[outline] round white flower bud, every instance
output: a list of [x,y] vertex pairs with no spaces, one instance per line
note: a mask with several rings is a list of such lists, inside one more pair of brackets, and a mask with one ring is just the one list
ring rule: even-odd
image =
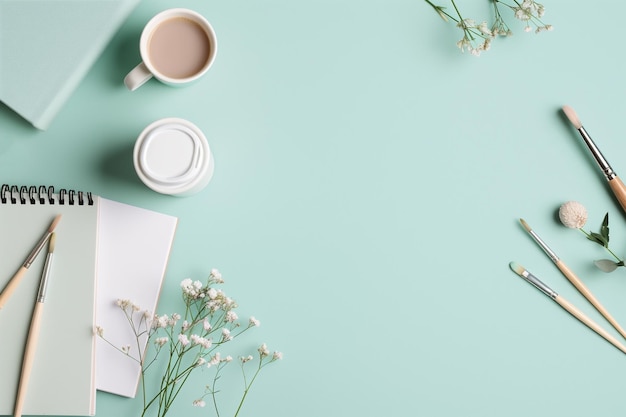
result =
[[587,210],[581,203],[574,201],[569,201],[561,205],[559,209],[559,217],[562,224],[569,228],[573,228],[578,229],[582,228],[586,223],[588,216]]

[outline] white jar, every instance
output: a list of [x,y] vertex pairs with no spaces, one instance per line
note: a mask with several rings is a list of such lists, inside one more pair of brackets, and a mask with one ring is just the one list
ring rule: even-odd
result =
[[142,131],[135,144],[133,158],[136,172],[145,185],[157,192],[177,196],[187,196],[197,193],[207,185],[213,175],[214,167],[213,157],[206,138],[200,129],[192,123],[186,120],[178,118],[165,118],[153,122]]

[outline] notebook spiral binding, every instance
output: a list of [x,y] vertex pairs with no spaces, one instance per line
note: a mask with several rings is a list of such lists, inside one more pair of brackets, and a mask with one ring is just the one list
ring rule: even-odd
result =
[[94,205],[93,197],[91,192],[85,192],[62,188],[59,191],[58,196],[55,192],[54,186],[22,186],[3,184],[0,188],[0,204],[28,204],[32,205],[39,204],[80,205]]

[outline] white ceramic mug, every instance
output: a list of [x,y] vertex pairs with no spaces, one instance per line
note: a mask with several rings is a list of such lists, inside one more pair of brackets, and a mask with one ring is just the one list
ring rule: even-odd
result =
[[206,73],[213,63],[217,52],[217,41],[214,30],[206,19],[198,13],[188,9],[176,8],[162,11],[151,19],[143,29],[140,40],[140,51],[142,62],[138,65],[125,77],[124,82],[127,88],[132,91],[136,89],[153,77],[168,85],[181,86],[188,84],[196,80]]

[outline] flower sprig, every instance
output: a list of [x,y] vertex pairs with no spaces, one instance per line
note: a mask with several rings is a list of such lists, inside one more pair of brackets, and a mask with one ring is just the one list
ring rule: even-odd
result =
[[[177,313],[158,315],[145,311],[129,300],[117,300],[116,303],[131,328],[135,338],[135,350],[130,345],[116,346],[105,338],[105,329],[96,326],[96,334],[120,352],[139,363],[141,368],[141,389],[143,401],[142,417],[146,415],[149,409],[156,409],[157,417],[165,417],[193,371],[210,369],[213,375],[200,397],[193,401],[193,406],[202,407],[206,405],[205,398],[210,397],[217,415],[220,415],[218,404],[218,382],[225,367],[234,360],[232,356],[219,353],[223,347],[247,331],[260,325],[260,321],[252,316],[243,325],[235,311],[238,306],[236,302],[216,286],[224,283],[221,273],[213,268],[206,283],[186,279],[181,282],[181,288],[184,311],[182,315]],[[282,353],[276,351],[271,353],[264,342],[257,350],[256,356],[250,355],[240,357],[239,361],[244,379],[244,388],[234,416],[238,415],[251,387],[261,370],[266,366],[282,358]],[[157,379],[161,382],[155,393],[149,394],[147,380],[153,374],[148,372],[156,362],[164,362],[165,372]],[[153,341],[153,349],[143,349],[142,341]],[[258,365],[249,372],[247,364],[254,362]]]
[[585,235],[587,239],[603,247],[615,260],[605,259],[595,260],[594,263],[599,269],[605,272],[613,272],[619,267],[625,267],[625,261],[614,253],[609,246],[609,216],[608,211],[605,215],[598,232],[587,231],[583,229],[588,219],[588,214],[586,209],[581,203],[574,201],[568,201],[560,206],[559,211],[559,218],[562,224],[569,228],[581,230],[580,231]]
[[531,32],[534,28],[535,33],[553,30],[553,26],[542,21],[546,9],[542,4],[532,0],[523,0],[520,4],[519,0],[514,0],[510,3],[503,0],[491,0],[493,8],[493,23],[489,26],[485,20],[477,24],[476,20],[464,17],[454,0],[450,0],[454,10],[453,14],[447,12],[445,7],[435,4],[429,0],[424,1],[433,8],[444,21],[452,20],[463,33],[463,37],[457,42],[457,46],[462,52],[466,50],[475,56],[479,56],[481,52],[489,50],[492,42],[496,37],[511,36],[513,32],[504,19],[501,8],[509,9],[515,18],[524,24],[524,32]]

